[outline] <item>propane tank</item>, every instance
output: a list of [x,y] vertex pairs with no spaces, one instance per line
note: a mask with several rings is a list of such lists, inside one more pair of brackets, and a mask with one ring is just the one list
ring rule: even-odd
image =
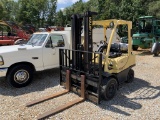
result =
[[118,43],[120,44],[120,48],[121,52],[127,52],[128,50],[128,44],[124,43]]

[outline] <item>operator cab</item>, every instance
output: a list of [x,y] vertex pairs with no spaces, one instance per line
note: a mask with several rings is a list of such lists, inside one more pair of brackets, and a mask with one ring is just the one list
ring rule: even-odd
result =
[[[120,37],[118,33],[119,30],[117,29],[115,33],[114,32],[113,40],[110,47],[109,58],[113,58],[120,57],[123,53],[127,53],[128,51],[128,43],[121,43]],[[106,34],[103,41],[102,39],[97,46],[98,47],[96,51],[94,52],[101,52],[105,54],[107,50],[108,45],[108,41],[106,41],[110,39],[111,31],[112,33],[112,28],[107,28],[106,30]],[[94,41],[94,37],[93,35],[93,39]]]
[[145,17],[140,17],[137,24],[138,26],[139,32],[142,33],[146,33],[144,32],[151,33],[152,33],[153,27],[152,29],[153,25],[152,27],[153,23],[153,21],[155,18],[151,16],[143,16]]

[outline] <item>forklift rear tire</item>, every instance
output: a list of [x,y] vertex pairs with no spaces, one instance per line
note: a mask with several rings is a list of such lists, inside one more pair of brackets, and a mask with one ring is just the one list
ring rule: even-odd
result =
[[131,68],[128,73],[126,82],[129,83],[131,83],[134,79],[134,72]]
[[138,49],[138,46],[136,45],[132,45],[132,49],[135,51],[139,50]]
[[118,85],[117,80],[114,78],[109,78],[109,80],[107,80],[106,86],[105,84],[102,88],[102,98],[104,98],[106,100],[111,100],[115,95],[117,91]]

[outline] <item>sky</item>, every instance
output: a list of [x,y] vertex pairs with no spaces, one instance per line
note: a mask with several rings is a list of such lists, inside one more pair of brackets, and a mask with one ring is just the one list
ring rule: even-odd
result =
[[[61,9],[62,10],[67,7],[70,6],[76,2],[80,0],[57,0],[57,11],[59,11]],[[88,0],[83,0],[83,2],[86,2],[90,0]]]

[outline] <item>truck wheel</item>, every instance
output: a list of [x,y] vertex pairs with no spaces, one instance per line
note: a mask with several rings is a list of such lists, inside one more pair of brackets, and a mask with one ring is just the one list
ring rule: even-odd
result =
[[136,51],[138,50],[138,46],[136,45],[132,45],[132,49]]
[[31,84],[31,82],[33,78],[33,68],[32,70],[29,66],[25,65],[19,65],[15,66],[9,70],[9,73],[7,75],[7,80],[10,85],[17,88],[24,87],[28,85],[30,82]]
[[154,56],[158,56],[158,53],[154,53]]
[[102,87],[102,93],[101,91],[102,95],[102,99],[103,98],[106,100],[110,100],[115,96],[118,86],[117,80],[114,78],[109,78],[109,81],[108,79],[107,84]]
[[153,56],[158,56],[159,54],[159,52],[157,52],[153,54],[155,55]]
[[131,83],[134,79],[134,72],[131,68],[128,73],[126,82],[129,83]]

